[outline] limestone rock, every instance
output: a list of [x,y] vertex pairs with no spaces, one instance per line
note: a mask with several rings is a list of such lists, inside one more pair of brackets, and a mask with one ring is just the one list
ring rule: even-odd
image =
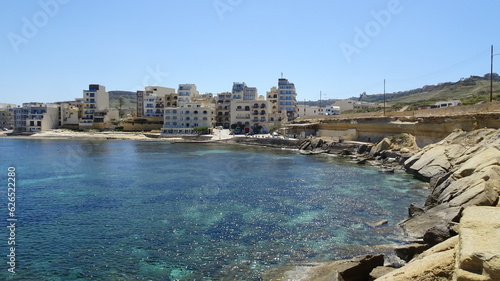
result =
[[408,262],[412,259],[417,255],[421,253],[430,248],[430,246],[426,244],[422,244],[414,243],[413,244],[405,245],[395,248],[395,252],[397,256],[406,262]]
[[404,221],[400,224],[404,231],[410,238],[417,239],[422,239],[427,231],[428,230],[437,225],[446,225],[459,215],[461,208],[459,207],[450,207],[444,203],[443,205],[439,205],[428,210],[424,213],[420,215],[410,218]]
[[460,166],[460,168],[452,175],[456,178],[461,178],[469,176],[473,174],[474,172],[483,170],[485,168],[491,166],[500,166],[500,151],[494,147],[490,147],[475,155],[467,161]]
[[371,271],[369,280],[374,280],[395,270],[395,268],[393,267],[381,266],[379,266],[377,267]]
[[380,155],[381,152],[386,150],[390,148],[391,144],[391,142],[388,138],[384,138],[383,140],[378,143],[373,147],[372,148],[370,152],[370,155],[375,156]]
[[460,234],[458,251],[456,259],[455,272],[454,280],[462,281],[463,280],[485,280],[487,281],[500,280],[500,243],[498,243],[500,236],[500,208],[494,207],[482,207],[472,206],[464,210],[459,229]]
[[437,281],[451,280],[453,272],[455,260],[455,249],[458,243],[458,237],[456,236],[425,251],[412,260],[406,265],[387,274],[375,280],[378,281]]
[[454,263],[454,249],[444,251],[433,254],[421,259],[417,259],[409,263],[403,267],[395,270],[381,277],[376,279],[376,281],[446,281],[450,280],[453,273]]
[[446,240],[451,237],[451,233],[449,227],[444,225],[436,225],[426,231],[423,237],[424,242],[430,245],[435,245],[445,241]]
[[384,262],[384,255],[368,255],[366,256],[359,257],[349,260],[343,260],[330,262],[317,266],[308,272],[308,276],[302,280],[307,281],[328,281],[333,280],[356,281],[361,281],[368,280],[371,271],[378,266],[382,266]]

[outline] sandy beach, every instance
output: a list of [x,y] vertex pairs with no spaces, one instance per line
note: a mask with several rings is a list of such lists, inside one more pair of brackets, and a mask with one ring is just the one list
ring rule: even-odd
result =
[[198,141],[195,136],[190,136],[186,138],[180,137],[156,137],[158,134],[143,132],[91,132],[82,132],[60,129],[46,131],[35,133],[31,135],[11,135],[12,131],[6,131],[0,132],[0,138],[4,137],[6,138],[29,139],[83,139],[114,140],[126,140],[145,141],[168,142],[193,142],[220,141],[231,139],[233,137],[228,130],[216,130],[210,135],[202,135]]

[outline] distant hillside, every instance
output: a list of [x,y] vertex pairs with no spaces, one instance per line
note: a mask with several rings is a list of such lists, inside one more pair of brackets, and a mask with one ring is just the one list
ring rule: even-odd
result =
[[[405,91],[386,94],[386,102],[396,108],[400,108],[404,106],[409,106],[408,110],[415,109],[418,105],[429,104],[433,104],[436,102],[446,100],[461,100],[464,105],[476,104],[489,101],[490,85],[490,74],[488,73],[482,77],[478,76],[474,76],[455,82],[447,82],[434,85],[427,85],[421,88]],[[368,102],[377,103],[382,103],[384,99],[384,94],[377,94],[373,95],[361,95],[361,97],[353,97],[352,99]],[[500,100],[500,76],[494,72],[493,77],[493,91],[495,100]]]
[[129,114],[132,115],[135,113],[137,105],[137,99],[136,94],[135,92],[123,91],[109,91],[108,94],[109,92],[110,107],[115,109],[119,109],[120,102],[120,98],[121,98],[123,102],[122,107],[122,115],[125,116]]

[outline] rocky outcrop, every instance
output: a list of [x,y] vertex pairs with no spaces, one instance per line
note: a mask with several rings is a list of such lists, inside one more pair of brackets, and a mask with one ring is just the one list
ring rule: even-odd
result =
[[370,273],[374,268],[384,265],[384,255],[366,255],[368,256],[357,257],[350,260],[342,260],[325,263],[315,267],[310,272],[308,276],[301,280],[316,281],[328,281],[332,280],[355,281],[364,281],[369,279]]
[[500,191],[500,136],[500,130],[490,129],[483,129],[470,132],[456,131],[440,142],[426,147],[420,152],[405,161],[404,166],[406,170],[419,178],[429,182],[432,191],[425,205],[423,213],[415,215],[402,223],[403,229],[414,238],[427,238],[427,242],[434,244],[454,235],[453,225],[459,221],[462,209],[469,206],[491,206],[497,204]]
[[458,242],[458,237],[454,237],[427,250],[404,266],[376,279],[376,281],[446,281],[451,280],[454,271],[455,257],[455,249]]
[[454,280],[461,281],[469,280],[470,281],[487,281],[500,280],[500,243],[498,242],[500,237],[500,208],[494,207],[470,207],[465,210],[462,218],[460,222],[459,233],[460,233],[455,266]]

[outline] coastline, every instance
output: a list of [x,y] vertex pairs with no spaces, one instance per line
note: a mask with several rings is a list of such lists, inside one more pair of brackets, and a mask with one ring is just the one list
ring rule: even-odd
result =
[[[413,140],[406,137],[407,143],[402,144],[395,138],[387,138],[376,144],[356,142],[329,143],[317,138],[305,140],[289,140],[276,138],[235,136],[231,136],[223,138],[215,133],[211,139],[193,140],[188,140],[181,138],[151,138],[142,133],[126,133],[108,132],[94,133],[72,132],[49,132],[27,136],[2,136],[6,138],[33,139],[65,139],[74,140],[83,139],[120,140],[176,142],[221,143],[260,146],[285,149],[297,149],[303,154],[309,155],[320,154],[338,155],[348,157],[354,162],[360,165],[375,166],[383,173],[404,172],[412,174],[423,182],[430,182],[432,188],[429,193],[429,199],[436,191],[437,185],[443,183],[453,184],[453,181],[445,180],[444,176],[451,178],[452,173],[458,169],[461,177],[469,177],[470,166],[465,171],[457,166],[453,169],[448,169],[447,174],[443,175],[441,170],[433,171],[434,175],[429,176],[426,168],[438,164],[444,166],[439,160],[442,154],[435,153],[430,161],[426,155],[429,151],[442,149],[439,146],[449,149],[459,145],[451,142],[461,137],[469,141],[471,146],[484,142],[488,147],[497,142],[493,136],[495,131],[482,131],[479,136],[456,131],[456,136],[452,136],[438,143],[419,149]],[[434,220],[426,225],[419,224],[425,219],[426,213],[433,208],[424,206],[424,202],[417,202],[418,207],[409,206],[409,214],[408,219],[398,224],[405,232],[406,243],[391,245],[383,245],[370,247],[359,245],[366,248],[366,255],[370,256],[375,255],[385,257],[385,262],[376,266],[392,270],[396,270],[412,263],[423,250],[414,250],[407,259],[397,260],[396,256],[401,257],[396,251],[405,247],[414,247],[420,245],[420,249],[432,247],[437,244],[430,243],[422,235],[430,230],[429,227],[434,227],[440,223]],[[264,280],[321,280],[312,277],[325,270],[326,265],[342,261],[331,261],[333,262],[295,264],[273,268],[264,274]],[[413,233],[406,232],[412,225],[412,221],[416,222],[413,226]],[[342,262],[357,263],[356,258]],[[416,165],[421,161],[426,160],[428,164]],[[417,171],[417,166],[422,166],[421,170]],[[469,206],[463,203],[462,208]],[[455,232],[451,237],[456,236]],[[429,165],[434,161],[434,165]],[[496,204],[493,199],[492,204]],[[450,237],[446,237],[445,241]],[[334,270],[330,268],[326,270]]]

